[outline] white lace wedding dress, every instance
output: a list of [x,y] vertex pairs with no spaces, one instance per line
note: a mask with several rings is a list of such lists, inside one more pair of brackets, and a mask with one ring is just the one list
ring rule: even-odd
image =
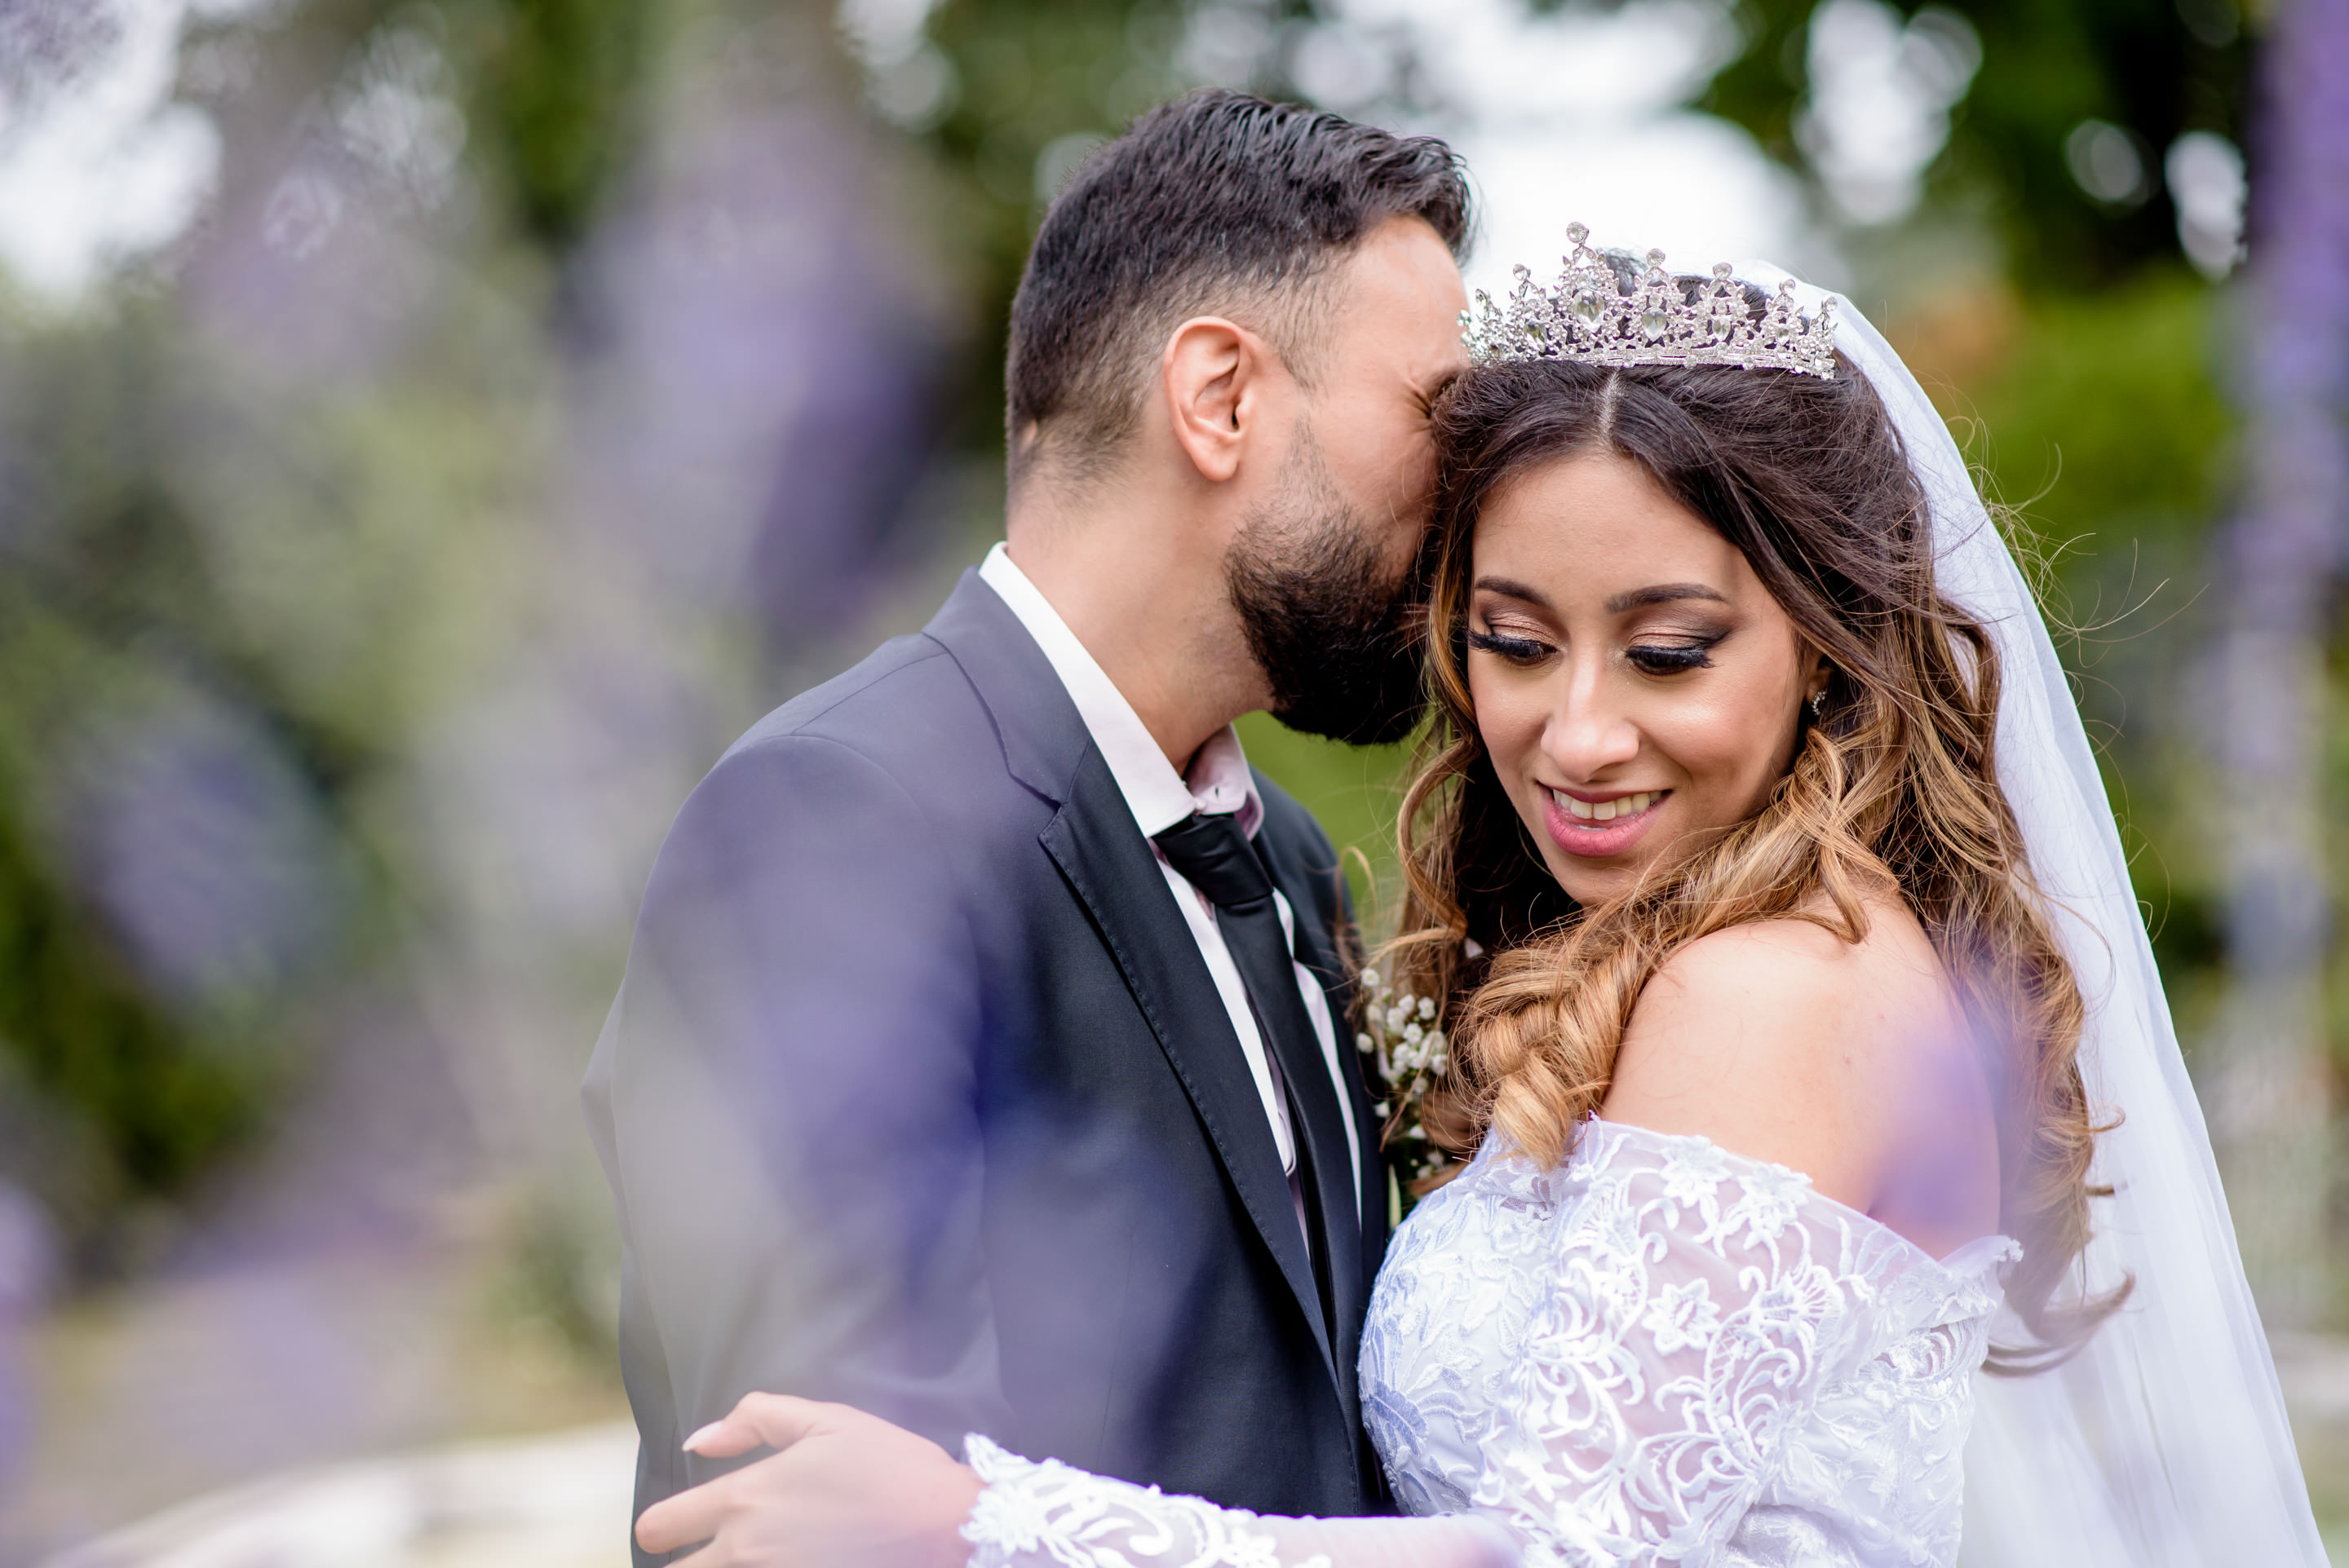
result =
[[1866,1568],[1955,1563],[1961,1518],[1961,1459],[2003,1265],[2021,1250],[2005,1237],[1985,1237],[1939,1261],[1878,1222],[1815,1191],[1802,1174],[1729,1153],[1707,1140],[1591,1120],[1565,1167],[1549,1172],[1491,1146],[1413,1214],[1393,1238],[1369,1313],[1360,1369],[1365,1420],[1402,1507],[1417,1520],[1312,1521],[1260,1517],[1012,1455],[975,1436],[967,1455],[986,1485],[966,1527],[976,1568],[1284,1568],[1487,1563]]

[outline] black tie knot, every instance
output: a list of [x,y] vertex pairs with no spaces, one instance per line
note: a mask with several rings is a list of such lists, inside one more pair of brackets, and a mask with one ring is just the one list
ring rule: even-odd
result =
[[1266,870],[1235,813],[1196,813],[1154,837],[1168,862],[1217,907],[1241,915],[1252,913],[1268,900],[1273,890]]

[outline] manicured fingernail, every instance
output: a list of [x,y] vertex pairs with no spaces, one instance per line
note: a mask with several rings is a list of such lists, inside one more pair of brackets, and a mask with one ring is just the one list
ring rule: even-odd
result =
[[698,1452],[699,1446],[703,1440],[718,1431],[724,1424],[722,1420],[709,1423],[698,1429],[686,1439],[681,1447],[687,1452]]

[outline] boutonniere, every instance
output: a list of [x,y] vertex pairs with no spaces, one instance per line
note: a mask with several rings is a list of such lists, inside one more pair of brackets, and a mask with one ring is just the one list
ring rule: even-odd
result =
[[1363,1000],[1362,1028],[1356,1036],[1356,1045],[1372,1073],[1373,1093],[1383,1095],[1373,1107],[1384,1130],[1381,1140],[1388,1165],[1390,1223],[1399,1223],[1404,1208],[1404,1183],[1416,1184],[1444,1170],[1448,1158],[1428,1141],[1423,1120],[1424,1096],[1446,1078],[1450,1066],[1447,1037],[1437,1025],[1438,1008],[1434,998],[1395,994],[1376,968],[1365,967],[1358,977]]

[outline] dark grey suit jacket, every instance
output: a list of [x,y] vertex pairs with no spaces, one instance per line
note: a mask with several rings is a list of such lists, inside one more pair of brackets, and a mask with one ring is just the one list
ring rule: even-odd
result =
[[[771,714],[730,750],[685,804],[652,872],[622,988],[589,1071],[585,1104],[625,1234],[622,1365],[642,1438],[637,1508],[730,1468],[681,1455],[682,1438],[755,1388],[852,1402],[958,1449],[965,1431],[985,1431],[1017,1451],[1262,1511],[1342,1515],[1378,1511],[1383,1496],[1359,1418],[1355,1362],[1366,1297],[1384,1245],[1385,1199],[1355,1052],[1340,1048],[1364,1149],[1356,1169],[1309,1172],[1322,1191],[1361,1195],[1359,1233],[1338,1235],[1317,1281],[1257,1092],[1206,967],[1107,767],[1041,650],[992,591],[968,573],[929,626]],[[1299,952],[1344,1018],[1350,981],[1333,937],[1347,911],[1336,855],[1310,816],[1262,776],[1261,850],[1298,916]]]

